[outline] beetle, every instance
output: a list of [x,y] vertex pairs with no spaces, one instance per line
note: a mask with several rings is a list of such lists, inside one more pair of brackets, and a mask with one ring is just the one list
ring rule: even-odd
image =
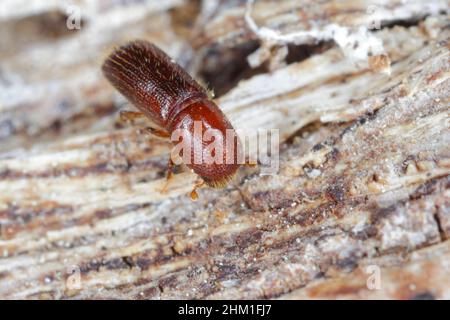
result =
[[[195,185],[190,197],[194,200],[198,197],[195,190],[205,183],[209,186],[217,188],[224,187],[235,174],[239,167],[238,158],[241,151],[241,144],[233,127],[221,109],[209,98],[207,90],[195,81],[185,70],[154,44],[141,40],[135,40],[115,50],[107,57],[102,66],[103,74],[115,88],[141,112],[122,112],[120,117],[131,120],[140,117],[147,117],[160,128],[149,128],[150,132],[160,137],[169,138],[176,130],[184,130],[183,138],[185,145],[190,146],[185,164],[195,172],[202,180]],[[210,141],[203,140],[203,133],[209,129],[213,129],[216,146],[222,151],[219,155],[219,161],[210,162],[194,160],[204,160],[207,154]],[[201,123],[201,135],[195,134],[195,123]],[[167,179],[170,178],[173,162],[169,156],[169,168]],[[235,134],[228,135],[230,131]]]

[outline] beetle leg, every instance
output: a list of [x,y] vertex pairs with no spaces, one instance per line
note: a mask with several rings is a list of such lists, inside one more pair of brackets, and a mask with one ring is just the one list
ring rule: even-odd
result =
[[126,122],[132,122],[137,119],[139,119],[144,117],[146,116],[142,113],[137,111],[125,111],[123,110],[119,113],[121,121]]
[[245,160],[245,161],[244,165],[248,167],[251,167],[252,168],[257,166],[258,164],[257,160],[255,161],[254,161],[247,156]]
[[[146,118],[148,120],[145,115],[144,113],[137,111],[126,111],[122,110],[121,112],[120,110],[120,120],[124,122],[133,122],[138,119]],[[161,129],[150,127],[148,127],[144,129],[146,132],[158,137],[165,138],[171,137],[169,133]]]
[[168,132],[161,129],[159,129],[151,127],[147,127],[146,129],[145,127],[145,131],[150,134],[161,138],[169,138],[170,136],[170,134]]
[[166,181],[164,186],[161,191],[162,193],[166,193],[171,177],[172,179],[173,173],[172,171],[174,164],[170,156],[169,157],[168,166],[167,170]]
[[198,195],[197,190],[203,186],[205,184],[203,180],[201,179],[198,181],[197,181],[193,188],[193,189],[190,194],[191,200],[194,201],[198,200]]

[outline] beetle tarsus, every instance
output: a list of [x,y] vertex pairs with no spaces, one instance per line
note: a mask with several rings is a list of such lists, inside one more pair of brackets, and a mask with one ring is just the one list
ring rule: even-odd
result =
[[161,191],[161,193],[166,193],[171,179],[172,179],[173,175],[172,168],[173,170],[174,164],[170,156],[169,158],[167,172],[166,177],[166,181],[164,186]]
[[244,165],[248,167],[253,168],[257,166],[258,165],[258,161],[251,159],[248,155],[245,160],[245,161]]
[[193,188],[193,189],[190,194],[191,200],[194,201],[198,200],[198,194],[197,190],[202,187],[205,183],[203,180],[200,180],[196,182]]

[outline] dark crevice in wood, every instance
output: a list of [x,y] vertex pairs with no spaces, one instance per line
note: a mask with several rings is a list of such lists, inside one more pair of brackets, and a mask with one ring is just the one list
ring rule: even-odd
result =
[[297,63],[307,59],[312,56],[318,54],[322,53],[334,46],[334,43],[331,41],[323,41],[316,44],[304,44],[300,45],[290,44],[287,45],[288,51],[285,61],[288,64]]
[[255,69],[251,68],[247,61],[247,56],[259,48],[259,45],[257,41],[251,41],[237,45],[232,48],[224,48],[218,45],[208,48],[201,62],[201,68],[198,73],[209,88],[213,90],[216,97],[220,97],[237,85],[239,81],[250,78],[258,74],[266,73],[268,70],[265,65]]

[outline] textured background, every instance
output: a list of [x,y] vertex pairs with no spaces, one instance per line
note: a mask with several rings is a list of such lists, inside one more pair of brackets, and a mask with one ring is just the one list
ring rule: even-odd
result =
[[[447,1],[320,1],[256,1],[250,16],[257,24],[288,35],[303,30],[321,30],[332,24],[348,29],[348,45],[328,39],[298,38],[293,41],[274,41],[253,33],[245,19],[246,1],[192,1],[70,1],[4,1],[0,3],[0,298],[29,298],[38,299],[85,298],[164,299],[177,298],[395,298],[414,299],[450,299],[450,162],[449,95],[450,89],[449,18]],[[170,146],[165,141],[142,134],[138,126],[120,124],[117,110],[133,108],[101,77],[100,64],[112,48],[135,38],[150,40],[164,49],[200,81],[216,91],[217,101],[235,126],[251,134],[257,129],[281,129],[280,174],[261,177],[259,168],[242,168],[234,181],[225,190],[201,189],[199,201],[193,203],[188,196],[196,176],[178,167],[167,193],[161,193]],[[368,32],[368,37],[382,41],[384,64],[377,64],[376,56],[368,57],[364,37],[357,30],[370,19],[374,6],[381,19],[381,29]],[[73,4],[81,14],[81,29],[69,30],[65,21],[73,15]],[[378,290],[372,290],[367,285],[375,274],[381,276]]]

